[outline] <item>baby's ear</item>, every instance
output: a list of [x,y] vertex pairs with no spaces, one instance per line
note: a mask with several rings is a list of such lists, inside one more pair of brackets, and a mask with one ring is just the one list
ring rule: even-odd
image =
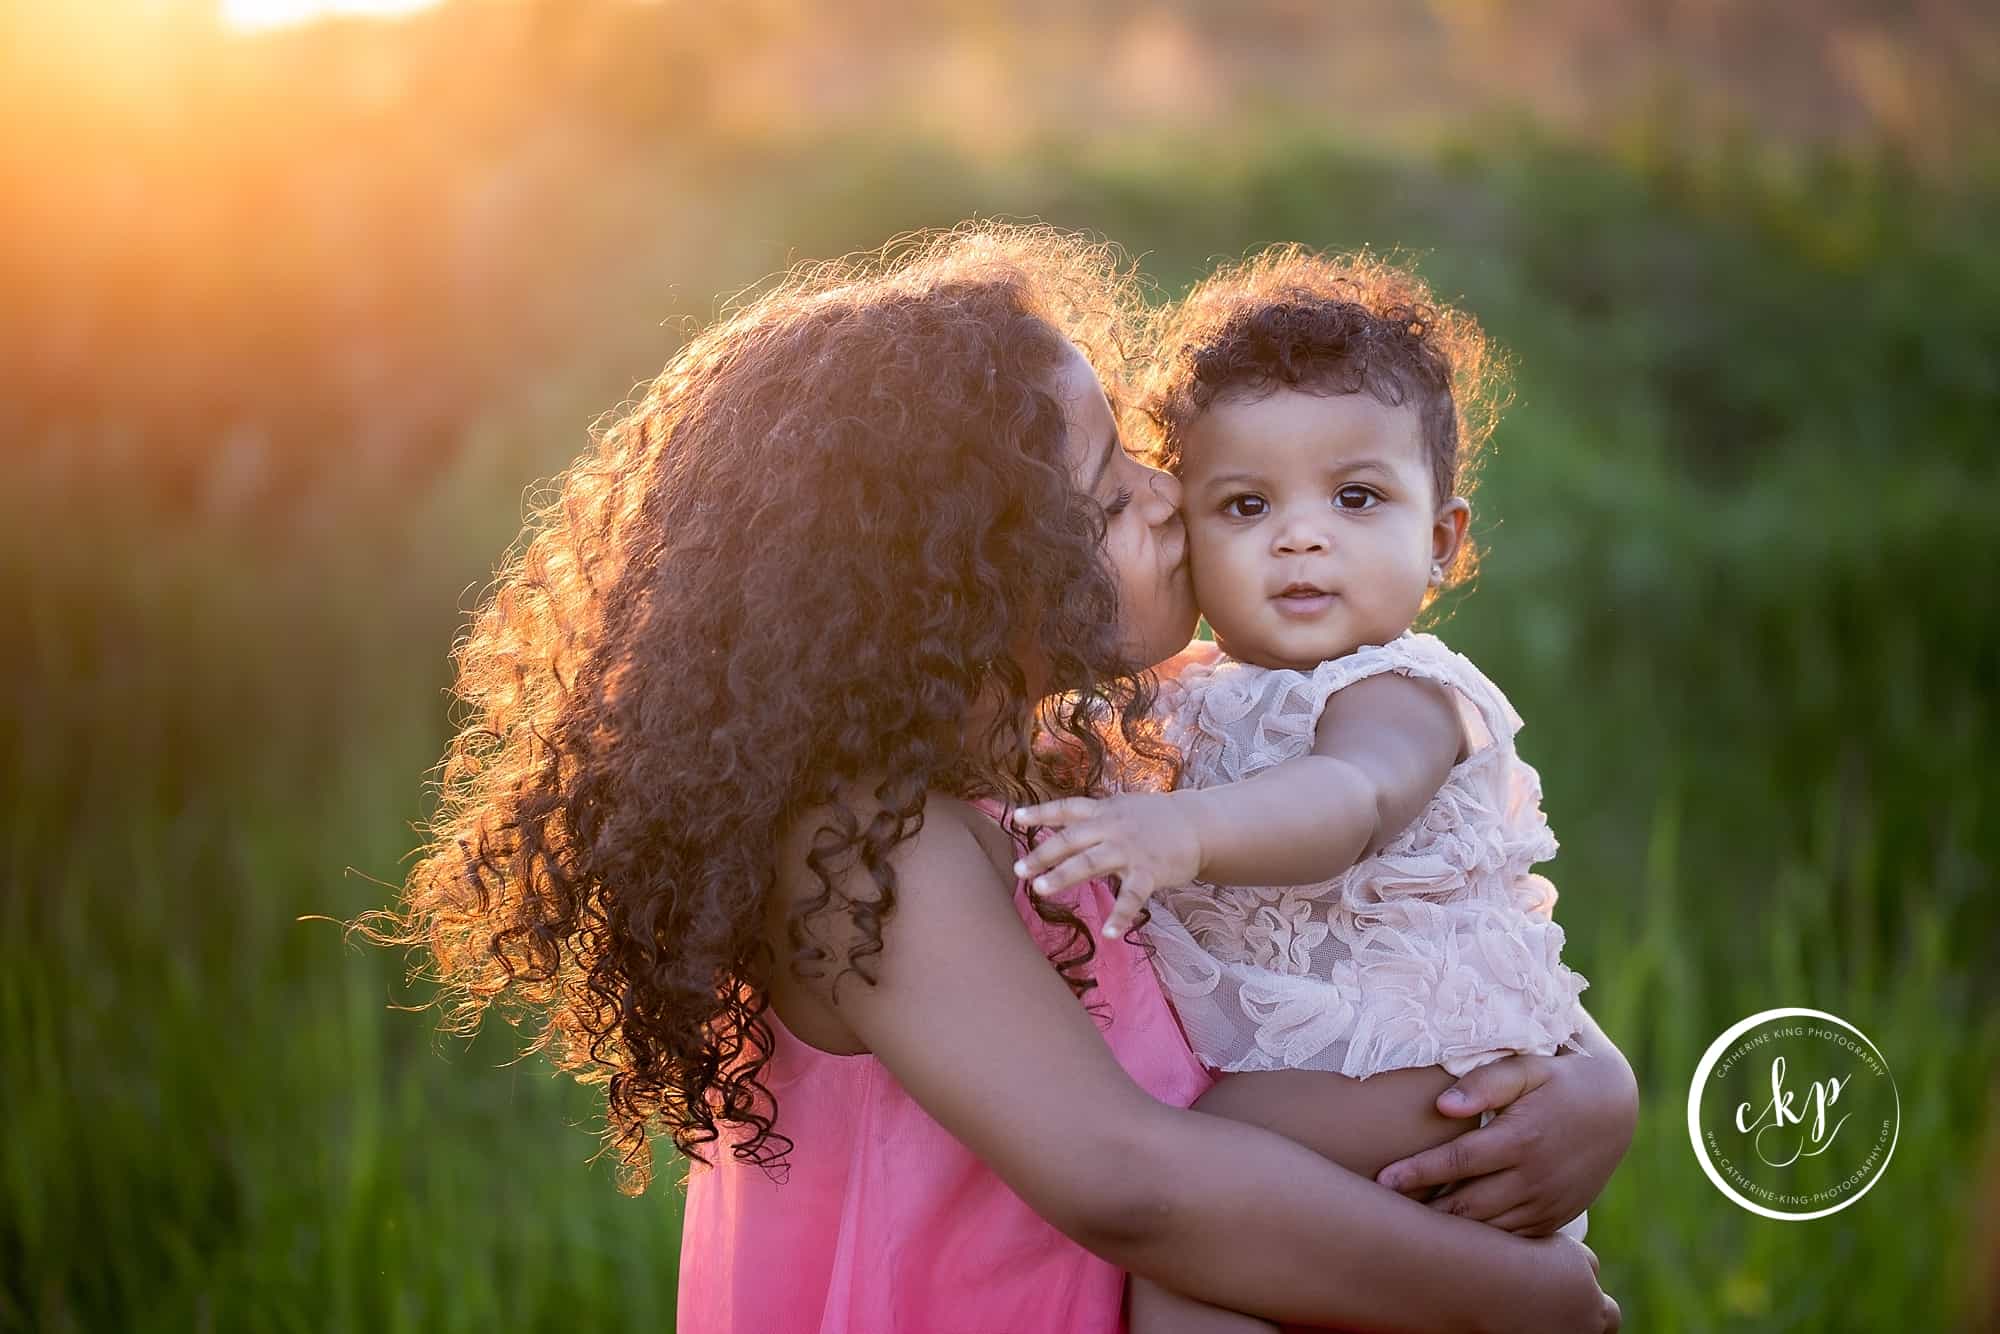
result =
[[1453,496],[1438,507],[1434,520],[1432,538],[1433,546],[1432,561],[1449,574],[1465,541],[1471,511],[1469,502],[1463,496]]

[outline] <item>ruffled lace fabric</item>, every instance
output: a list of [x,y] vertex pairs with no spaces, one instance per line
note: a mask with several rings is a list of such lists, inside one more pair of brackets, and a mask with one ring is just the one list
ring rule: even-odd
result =
[[1156,947],[1155,964],[1198,1057],[1216,1070],[1317,1069],[1359,1078],[1390,1069],[1440,1065],[1456,1076],[1512,1052],[1551,1053],[1574,1042],[1586,1018],[1577,998],[1589,983],[1560,962],[1564,933],[1552,918],[1556,889],[1530,868],[1555,856],[1558,845],[1540,809],[1540,777],[1513,750],[1520,719],[1501,693],[1470,661],[1430,635],[1408,633],[1304,672],[1261,668],[1227,658],[1188,669],[1163,699],[1166,736],[1184,755],[1183,788],[1233,782],[1308,752],[1327,698],[1355,681],[1390,670],[1444,684],[1459,710],[1469,749],[1421,815],[1378,854],[1319,885],[1279,887],[1193,885],[1156,894],[1144,936]]

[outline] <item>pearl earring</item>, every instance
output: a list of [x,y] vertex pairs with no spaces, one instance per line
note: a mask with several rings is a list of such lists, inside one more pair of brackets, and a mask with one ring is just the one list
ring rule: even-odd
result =
[[1431,569],[1429,582],[1433,586],[1441,584],[1444,578],[1444,572],[1441,563],[1433,562]]

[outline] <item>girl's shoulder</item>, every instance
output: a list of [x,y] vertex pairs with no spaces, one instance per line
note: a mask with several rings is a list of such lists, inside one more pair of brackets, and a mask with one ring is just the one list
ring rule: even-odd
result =
[[[939,914],[919,914],[906,922],[893,915],[876,921],[872,931],[839,902],[869,903],[881,894],[881,885],[852,852],[823,860],[837,898],[813,868],[813,852],[822,830],[841,828],[850,820],[863,829],[881,809],[873,781],[861,780],[841,788],[841,810],[829,804],[805,809],[785,827],[777,840],[774,886],[761,931],[775,958],[789,959],[794,951],[791,930],[795,921],[834,960],[851,961],[857,948],[872,954],[897,944],[922,948],[922,942],[905,939],[913,925],[937,920]],[[975,803],[934,792],[926,794],[920,828],[891,849],[886,860],[894,869],[898,903],[906,903],[914,896],[992,893],[1004,897],[1015,891],[1010,865],[1018,853],[992,813]],[[839,966],[807,976],[781,966],[771,981],[771,1003],[786,1027],[809,1046],[833,1055],[864,1055],[869,1049],[843,1018],[832,990]]]
[[[817,861],[833,882],[832,889],[850,902],[869,902],[879,894],[879,883],[856,848],[839,849],[836,831],[845,828],[864,830],[884,811],[873,780],[865,779],[842,785],[839,808],[829,804],[805,808],[782,829],[776,842],[775,891],[770,900],[773,920],[767,933],[776,943],[784,938],[783,917],[804,910],[830,919],[824,927],[837,947],[856,943],[845,938],[857,929],[847,912],[825,912],[827,884],[813,864]],[[1019,855],[1014,840],[1001,825],[999,804],[966,800],[933,790],[925,795],[918,826],[889,850],[885,860],[894,870],[899,899],[923,892],[959,893],[969,887],[1006,896],[1016,887],[1010,866]],[[823,848],[832,855],[815,856]]]

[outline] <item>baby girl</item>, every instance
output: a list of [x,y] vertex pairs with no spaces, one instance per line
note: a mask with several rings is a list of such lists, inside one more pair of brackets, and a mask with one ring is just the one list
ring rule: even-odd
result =
[[[1414,276],[1368,257],[1333,259],[1286,247],[1209,278],[1172,314],[1150,403],[1168,463],[1181,481],[1195,594],[1221,652],[1163,690],[1163,728],[1184,761],[1176,791],[1057,801],[1017,812],[1019,823],[1056,828],[1016,867],[1043,894],[1106,875],[1121,887],[1107,936],[1138,923],[1196,1054],[1223,1077],[1199,1108],[1279,1130],[1365,1174],[1469,1128],[1437,1112],[1433,1100],[1461,1074],[1513,1052],[1552,1054],[1583,1028],[1582,978],[1562,965],[1553,886],[1530,871],[1558,848],[1539,807],[1540,779],[1513,749],[1520,720],[1499,689],[1462,655],[1412,626],[1440,589],[1470,573],[1468,469],[1491,424],[1484,338],[1470,318],[1439,306]],[[1269,1327],[1134,1281],[1131,1312],[1134,1334]],[[1561,1229],[1582,1239],[1583,1215]]]

